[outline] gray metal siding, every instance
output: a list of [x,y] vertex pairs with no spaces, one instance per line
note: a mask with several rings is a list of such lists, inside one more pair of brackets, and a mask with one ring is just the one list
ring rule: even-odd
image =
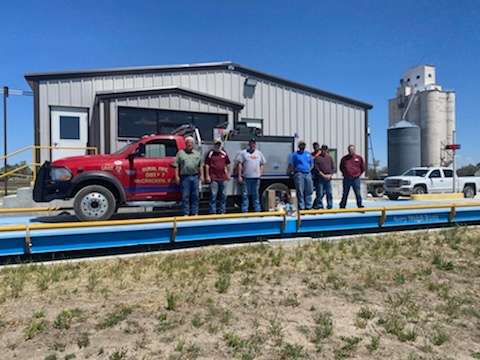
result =
[[[293,88],[262,79],[258,79],[253,98],[244,98],[244,84],[246,77],[243,73],[226,70],[206,70],[180,73],[165,73],[106,76],[67,80],[41,80],[40,85],[40,136],[41,144],[49,144],[50,125],[49,120],[49,106],[66,106],[87,107],[92,115],[96,91],[102,91],[139,89],[168,86],[180,86],[245,104],[238,118],[264,118],[264,133],[268,135],[278,135],[291,136],[296,134],[310,145],[314,141],[325,143],[333,148],[337,148],[340,156],[349,144],[355,144],[359,153],[364,154],[366,149],[365,128],[365,110],[361,107]],[[147,107],[184,107],[188,109],[200,111],[213,111],[214,107],[189,99],[164,99],[158,100],[145,98],[132,101],[136,103],[148,104]],[[43,160],[48,158],[46,153],[42,153]]]

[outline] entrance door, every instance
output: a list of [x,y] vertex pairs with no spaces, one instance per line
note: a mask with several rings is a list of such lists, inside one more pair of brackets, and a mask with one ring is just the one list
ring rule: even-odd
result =
[[85,155],[88,138],[88,114],[87,110],[77,109],[51,109],[51,145],[53,146],[52,153],[52,161],[61,158],[70,156]]

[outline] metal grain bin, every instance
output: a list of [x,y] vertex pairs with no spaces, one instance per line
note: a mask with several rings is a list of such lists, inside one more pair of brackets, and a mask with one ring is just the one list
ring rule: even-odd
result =
[[400,121],[394,126],[389,128],[387,132],[388,136],[388,173],[390,176],[399,175],[410,168],[420,166],[421,164],[421,133],[419,127],[407,121]]

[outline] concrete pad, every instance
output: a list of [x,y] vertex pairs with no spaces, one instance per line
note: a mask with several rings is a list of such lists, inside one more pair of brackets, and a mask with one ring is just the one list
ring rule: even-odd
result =
[[440,193],[436,194],[412,194],[411,197],[414,200],[447,200],[464,199],[464,194],[462,193]]

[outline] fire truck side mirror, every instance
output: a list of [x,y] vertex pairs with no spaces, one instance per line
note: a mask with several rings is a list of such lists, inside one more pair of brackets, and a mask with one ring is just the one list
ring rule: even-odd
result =
[[137,148],[133,153],[128,154],[128,158],[131,162],[135,157],[140,157],[144,156],[145,152],[145,145],[144,143],[140,143]]

